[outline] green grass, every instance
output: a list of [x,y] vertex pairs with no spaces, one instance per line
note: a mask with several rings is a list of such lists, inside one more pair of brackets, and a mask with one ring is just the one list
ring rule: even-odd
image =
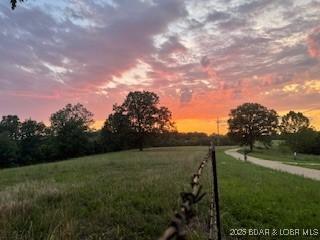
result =
[[[98,155],[60,162],[5,170],[0,170],[0,239],[96,239],[121,240],[148,239],[156,239],[167,225],[174,212],[179,206],[179,192],[189,189],[190,177],[207,151],[206,147],[150,148],[143,152],[128,151]],[[232,228],[320,228],[320,200],[319,182],[288,174],[277,172],[233,159],[218,150],[218,166],[221,200],[223,228],[227,239],[237,239],[228,236]],[[206,231],[207,227],[209,199],[205,197],[197,207],[198,216],[193,220],[188,231],[191,239],[207,239]],[[205,190],[209,192],[210,168],[206,168],[202,180]],[[304,239],[303,237],[278,237],[255,237],[254,239]],[[319,239],[310,237],[305,239]]]
[[293,153],[282,152],[278,150],[275,148],[272,148],[268,149],[254,149],[253,153],[248,154],[250,155],[261,158],[271,160],[284,162],[288,162],[307,163],[319,163],[320,165],[320,155],[302,154],[298,153],[295,161],[294,158]]
[[271,148],[267,149],[264,148],[260,146],[259,148],[254,148],[253,152],[249,153],[249,155],[260,158],[270,160],[276,161],[280,161],[287,164],[292,165],[298,166],[315,169],[320,169],[320,165],[313,165],[309,163],[315,163],[320,164],[320,155],[303,154],[299,153],[297,155],[295,160],[293,154],[287,147],[283,146],[282,142],[278,140],[277,141],[273,141],[272,144]]

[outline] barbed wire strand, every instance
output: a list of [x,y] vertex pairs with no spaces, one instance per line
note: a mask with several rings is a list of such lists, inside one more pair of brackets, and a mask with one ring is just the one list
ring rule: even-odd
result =
[[185,226],[189,223],[190,219],[194,216],[194,212],[192,206],[197,203],[203,198],[206,193],[201,193],[202,187],[199,182],[202,173],[204,168],[209,160],[210,154],[210,149],[209,152],[204,158],[198,168],[195,175],[194,173],[191,183],[191,188],[192,188],[191,192],[182,192],[181,194],[182,202],[181,206],[180,211],[176,213],[174,217],[173,217],[169,226],[164,232],[162,236],[158,240],[170,240],[174,238],[178,240],[186,240],[186,231]]

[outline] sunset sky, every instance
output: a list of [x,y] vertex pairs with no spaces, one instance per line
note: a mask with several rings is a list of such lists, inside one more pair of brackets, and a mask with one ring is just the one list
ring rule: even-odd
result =
[[10,10],[10,1],[0,0],[0,115],[17,114],[23,120],[30,117],[48,123],[49,115],[69,103],[81,103],[94,113],[97,128],[111,112],[113,103],[121,103],[129,91],[138,90],[154,91],[160,96],[161,104],[167,106],[171,111],[179,131],[203,131],[208,133],[217,132],[216,124],[217,116],[221,120],[220,131],[225,132],[226,126],[225,122],[231,109],[244,102],[258,102],[283,114],[290,110],[301,111],[311,119],[312,124],[320,130],[320,1],[296,0],[149,0],[54,0],[29,0],[19,5],[15,11]]

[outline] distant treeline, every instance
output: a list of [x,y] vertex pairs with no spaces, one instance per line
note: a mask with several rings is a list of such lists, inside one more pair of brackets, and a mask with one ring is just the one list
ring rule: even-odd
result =
[[[57,123],[55,117],[58,113],[54,113],[51,118],[51,126],[46,126],[41,122],[30,119],[21,122],[16,115],[3,116],[0,125],[0,167],[5,167],[26,165],[44,162],[48,162],[87,155],[137,148],[139,148],[139,144],[134,133],[123,135],[120,133],[112,132],[104,128],[100,130],[90,130],[85,124],[72,120]],[[168,132],[149,134],[146,137],[145,147],[185,146],[209,145],[211,140],[220,145],[235,145],[227,136],[208,135],[204,133],[193,132],[189,133],[182,133],[175,131]],[[68,109],[77,108],[82,110],[83,105],[68,105],[63,110],[57,111],[61,113]]]
[[50,126],[46,126],[44,123],[29,119],[21,122],[17,115],[11,115],[3,116],[0,122],[0,167],[20,166],[43,162],[47,162],[93,154],[137,148],[141,150],[145,147],[200,145],[209,145],[212,140],[223,145],[227,145],[234,144],[225,136],[209,136],[204,133],[180,133],[175,130],[173,122],[171,122],[171,112],[165,107],[158,107],[159,98],[155,93],[143,91],[143,92],[130,92],[122,105],[114,105],[113,112],[108,116],[102,129],[100,130],[91,130],[94,115],[81,104],[69,104],[51,115],[50,120]]
[[152,146],[156,147],[175,146],[209,146],[211,141],[216,145],[223,146],[231,145],[235,145],[237,144],[228,137],[229,136],[223,135],[215,135],[217,134],[208,135],[205,133],[196,132],[182,133],[174,131],[175,132],[169,132],[161,134],[152,139],[153,141],[151,142]]
[[68,104],[50,116],[50,126],[46,126],[44,123],[29,119],[21,122],[17,115],[11,115],[3,116],[0,122],[0,167],[19,166],[43,162],[47,162],[93,154],[137,148],[141,150],[146,147],[209,145],[212,140],[217,145],[248,145],[252,150],[255,141],[261,141],[267,148],[273,139],[283,139],[285,144],[293,151],[310,154],[320,154],[320,133],[311,126],[308,118],[301,113],[292,111],[282,117],[279,124],[279,117],[276,112],[256,103],[246,103],[230,111],[228,123],[229,131],[226,136],[209,135],[202,133],[180,133],[176,131],[174,124],[171,120],[172,115],[168,108],[159,105],[159,98],[155,93],[146,91],[135,91],[128,94],[122,104],[113,106],[113,111],[107,118],[101,130],[93,130],[91,127],[93,123],[93,114],[81,104]]

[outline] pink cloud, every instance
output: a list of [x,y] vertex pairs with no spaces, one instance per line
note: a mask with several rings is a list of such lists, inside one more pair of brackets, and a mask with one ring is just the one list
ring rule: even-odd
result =
[[320,27],[318,27],[309,35],[307,41],[308,47],[308,51],[310,56],[315,58],[320,57]]

